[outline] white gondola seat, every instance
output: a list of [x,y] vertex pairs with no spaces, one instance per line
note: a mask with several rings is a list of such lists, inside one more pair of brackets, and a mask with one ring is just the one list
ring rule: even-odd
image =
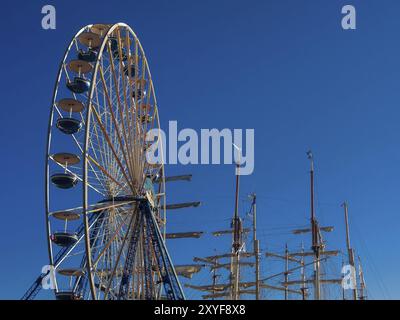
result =
[[59,118],[57,121],[56,126],[59,130],[65,134],[75,134],[80,131],[80,130],[82,126],[82,122],[74,118],[70,118],[66,117],[64,118]]
[[74,80],[70,81],[67,81],[67,88],[73,92],[79,94],[83,93],[89,90],[90,86],[90,81],[81,77],[74,77]]
[[69,189],[73,187],[77,184],[78,180],[77,176],[68,172],[64,173],[56,173],[51,176],[51,182],[57,187],[63,189]]

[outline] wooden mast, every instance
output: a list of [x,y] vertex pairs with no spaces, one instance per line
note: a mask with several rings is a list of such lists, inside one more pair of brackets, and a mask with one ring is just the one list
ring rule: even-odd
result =
[[[214,262],[213,266],[214,265],[212,276],[212,284],[213,288],[212,292],[214,296],[216,292],[215,289],[215,288],[217,284],[217,280],[218,276],[216,272],[217,268],[216,268],[218,264],[218,259],[216,258],[212,261]],[[214,300],[214,297],[211,299]]]
[[359,272],[360,290],[360,300],[365,300],[367,299],[366,292],[366,286],[363,271],[361,264],[361,260],[359,256],[358,255],[359,268]]
[[348,215],[348,206],[347,202],[343,202],[342,207],[344,208],[344,212],[346,231],[346,243],[348,255],[348,262],[352,268],[351,272],[352,280],[354,287],[352,291],[353,291],[353,300],[357,300],[357,283],[355,274],[355,270],[354,251],[351,247],[350,240],[349,228]]
[[320,257],[320,252],[319,229],[317,221],[315,216],[314,199],[314,164],[312,152],[308,150],[307,155],[310,162],[310,198],[311,206],[310,204],[311,212],[311,223],[312,245],[312,249],[314,253],[314,267],[315,271],[314,280],[314,300],[320,300]]
[[307,296],[307,290],[305,285],[306,279],[304,264],[305,264],[304,259],[304,245],[302,241],[301,247],[301,251],[303,255],[301,257],[301,275],[302,285],[301,289],[302,295],[302,300],[306,300]]
[[288,288],[287,284],[289,280],[289,252],[287,243],[286,242],[285,249],[285,274],[284,272],[285,283],[286,283],[284,292],[285,296],[285,300],[288,300]]
[[[343,285],[342,286],[342,300],[346,300],[345,289]],[[343,268],[345,264],[343,257],[342,259],[342,271],[343,269]]]
[[253,244],[254,248],[255,266],[255,281],[256,287],[255,296],[256,300],[260,300],[260,291],[259,270],[260,269],[259,262],[260,262],[259,255],[259,240],[257,239],[256,228],[256,194],[254,193],[250,195],[250,196],[252,200],[252,204],[253,224]]
[[236,165],[236,181],[235,202],[235,206],[233,222],[233,235],[232,252],[233,254],[231,266],[231,279],[232,289],[231,296],[232,300],[239,300],[239,276],[240,272],[239,269],[239,265],[241,242],[241,223],[238,212],[239,185],[240,167],[239,161]]

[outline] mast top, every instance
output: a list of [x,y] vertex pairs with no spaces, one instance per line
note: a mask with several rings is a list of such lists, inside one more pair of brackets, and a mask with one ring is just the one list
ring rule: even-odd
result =
[[311,171],[314,171],[314,165],[313,154],[311,150],[310,150],[306,152],[307,156],[307,157],[310,161],[311,165]]
[[351,249],[350,238],[349,226],[348,215],[348,204],[345,200],[342,205],[342,206],[344,209],[345,221],[346,237],[346,241],[347,249],[349,250]]

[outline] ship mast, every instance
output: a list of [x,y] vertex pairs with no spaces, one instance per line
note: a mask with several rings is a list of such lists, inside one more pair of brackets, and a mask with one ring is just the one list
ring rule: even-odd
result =
[[312,152],[308,150],[307,155],[310,162],[310,198],[311,206],[310,204],[311,212],[311,223],[312,245],[312,249],[314,253],[314,269],[315,273],[314,278],[314,299],[319,301],[321,297],[320,290],[320,253],[321,249],[319,235],[319,228],[318,223],[315,216],[314,201],[314,164]]
[[[343,285],[342,286],[342,291],[341,289],[342,293],[342,300],[346,300],[345,289]],[[344,259],[342,257],[342,271],[345,265]]]
[[232,254],[231,271],[231,283],[232,287],[231,294],[231,300],[239,300],[239,278],[240,272],[239,267],[240,269],[239,262],[240,258],[241,240],[241,223],[238,212],[239,185],[240,167],[239,161],[236,165],[236,181],[235,202],[235,206],[233,222],[233,233],[232,250],[233,256]]
[[306,279],[304,264],[305,264],[304,257],[304,246],[302,241],[301,248],[301,254],[302,252],[301,261],[301,279],[302,283],[301,288],[302,296],[302,300],[306,300],[307,296]]
[[260,268],[259,263],[259,241],[257,238],[256,231],[256,194],[254,193],[249,196],[252,200],[252,204],[253,226],[253,245],[255,261],[255,281],[256,287],[255,296],[256,300],[260,300],[260,289],[259,272]]
[[355,274],[355,270],[354,251],[351,246],[350,241],[349,229],[348,214],[348,206],[347,202],[345,202],[341,205],[344,209],[345,222],[346,230],[346,243],[348,255],[348,262],[352,268],[351,272],[352,280],[354,287],[352,291],[353,291],[353,299],[357,301],[357,286]]
[[288,300],[288,288],[287,284],[289,280],[289,252],[287,243],[286,242],[285,249],[285,271],[284,275],[285,281],[285,292],[284,290],[285,296],[285,300]]
[[360,300],[365,300],[367,299],[366,292],[366,287],[363,270],[361,264],[361,260],[359,256],[358,255],[359,268],[359,272],[360,290]]
[[[215,295],[216,293],[215,289],[217,284],[217,280],[219,276],[217,273],[218,259],[219,258],[215,258],[213,262],[213,265],[214,267],[212,271],[212,285],[213,291],[212,289],[212,294]],[[211,299],[214,300],[214,297]]]

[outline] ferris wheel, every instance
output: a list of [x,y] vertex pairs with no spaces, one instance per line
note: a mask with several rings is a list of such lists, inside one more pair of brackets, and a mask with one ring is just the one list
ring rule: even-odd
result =
[[[56,298],[69,300],[84,299],[184,299],[183,291],[165,245],[166,205],[165,181],[163,161],[157,164],[151,164],[146,161],[146,150],[156,145],[162,149],[160,134],[151,147],[147,135],[160,127],[155,93],[147,59],[138,38],[130,27],[122,22],[113,25],[99,24],[85,26],[73,38],[66,50],[60,66],[54,90],[49,122],[46,161],[46,215],[49,259],[53,274],[53,290]],[[34,295],[38,286],[33,286],[25,295],[26,300]]]

